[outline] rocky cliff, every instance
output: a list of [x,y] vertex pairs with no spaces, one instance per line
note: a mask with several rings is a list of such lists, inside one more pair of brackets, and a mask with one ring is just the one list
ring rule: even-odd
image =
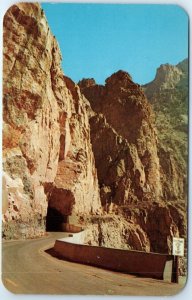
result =
[[161,165],[161,177],[164,199],[175,201],[176,206],[180,201],[181,205],[186,205],[187,189],[187,176],[188,134],[188,61],[187,59],[175,66],[167,64],[159,66],[155,79],[151,82],[143,87],[149,101],[152,105],[156,116],[155,121],[157,129],[159,142],[158,145],[158,153]]
[[[61,56],[57,42],[51,33],[42,9],[38,4],[22,4],[13,5],[4,16],[4,41],[3,116],[4,120],[3,133],[3,166],[4,170],[3,185],[3,207],[4,211],[3,230],[4,238],[27,238],[41,235],[50,230],[64,230],[66,222],[76,222],[87,227],[87,243],[93,245],[161,252],[165,253],[170,252],[172,235],[186,236],[185,213],[181,206],[176,205],[178,192],[170,188],[170,179],[175,178],[164,174],[168,164],[170,172],[178,175],[177,169],[172,158],[164,147],[165,155],[160,150],[155,123],[155,115],[141,87],[134,83],[127,72],[119,71],[108,78],[104,86],[97,85],[93,79],[84,79],[77,85],[69,78],[64,76],[60,66]],[[175,183],[175,189],[183,190],[181,175]],[[176,77],[180,76],[181,70]]]
[[[79,84],[81,90],[90,102],[94,111],[98,113],[90,119],[92,143],[96,161],[96,165],[98,172],[99,182],[102,189],[102,198],[105,203],[104,194],[107,190],[107,198],[111,196],[113,202],[117,204],[125,204],[133,202],[137,203],[152,197],[153,200],[158,200],[161,194],[159,163],[157,152],[157,142],[153,119],[152,111],[140,87],[133,82],[129,74],[120,70],[107,79],[105,86],[94,86],[82,87],[81,81]],[[85,85],[85,79],[82,84]]]
[[[185,224],[185,214],[180,207],[176,209],[170,203],[170,198],[164,196],[165,183],[162,179],[162,158],[158,152],[159,143],[154,121],[154,115],[141,87],[133,82],[129,74],[120,70],[107,79],[105,86],[97,85],[93,79],[83,79],[79,84],[81,91],[90,102],[92,108],[96,114],[90,118],[91,136],[98,174],[98,178],[100,186],[101,202],[107,212],[121,216],[121,222],[124,220],[129,223],[121,227],[129,228],[131,223],[135,229],[134,231],[139,233],[138,242],[135,234],[134,237],[135,241],[130,242],[131,233],[131,229],[127,230],[129,238],[125,244],[134,245],[134,249],[150,249],[151,251],[170,252],[172,236],[180,234],[184,236],[186,231]],[[181,182],[174,182],[178,189],[182,189]],[[171,159],[167,158],[167,163],[171,163]],[[172,212],[177,210],[177,216]],[[146,235],[146,239],[142,234],[143,231]],[[170,177],[167,184],[170,184]]]
[[3,160],[4,176],[3,180],[4,188],[4,218],[3,229],[5,238],[29,237],[44,234],[49,199],[49,209],[56,218],[59,213],[65,222],[65,216],[72,215],[95,213],[99,211],[101,207],[98,189],[97,173],[95,167],[90,138],[90,132],[88,119],[86,111],[89,105],[81,94],[78,87],[68,78],[63,75],[60,65],[61,55],[57,42],[51,33],[41,7],[37,4],[21,4],[13,5],[7,12],[4,18],[4,31],[3,92],[4,96],[3,103],[3,116],[4,120],[3,131]]

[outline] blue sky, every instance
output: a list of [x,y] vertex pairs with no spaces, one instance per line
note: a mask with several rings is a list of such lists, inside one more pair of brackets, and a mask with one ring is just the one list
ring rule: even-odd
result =
[[149,82],[154,79],[157,67],[161,64],[167,63],[176,64],[184,59],[188,56],[188,17],[184,10],[178,6],[174,5],[149,5],[85,4],[65,4],[59,3],[55,4],[47,3],[43,3],[42,5],[50,27],[58,42],[63,56],[62,66],[65,74],[76,82],[83,78],[88,78],[93,77],[97,83],[103,84],[106,78],[120,69],[124,70],[129,72],[135,82],[142,84]]

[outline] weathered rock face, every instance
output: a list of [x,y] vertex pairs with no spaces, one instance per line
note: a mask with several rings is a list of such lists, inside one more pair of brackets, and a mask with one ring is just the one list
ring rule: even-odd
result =
[[153,200],[159,199],[161,195],[160,174],[159,163],[156,145],[157,145],[156,134],[154,128],[152,111],[140,87],[133,82],[127,72],[119,71],[106,80],[106,86],[91,85],[85,86],[85,80],[79,83],[81,90],[90,102],[93,109],[100,114],[94,116],[90,119],[92,143],[96,161],[100,186],[102,191],[102,200],[106,194],[106,201],[111,200],[117,204],[126,204],[135,201],[137,202],[144,201],[149,198]]
[[[119,216],[122,224],[122,228],[128,228],[129,234],[135,226],[134,238],[127,243],[127,247],[133,247],[133,249],[143,249],[158,252],[166,253],[171,252],[172,236],[185,236],[186,230],[185,214],[179,206],[179,202],[178,195],[183,189],[183,178],[172,156],[167,153],[163,153],[163,149],[159,147],[154,121],[154,117],[150,106],[141,88],[133,82],[129,74],[123,71],[119,71],[106,80],[106,86],[99,86],[92,80],[82,80],[79,85],[82,92],[90,102],[91,106],[96,113],[90,117],[91,135],[97,170],[100,187],[101,202],[104,208],[111,216],[115,214]],[[99,221],[99,225],[100,235],[94,236],[96,241],[105,240],[106,230],[103,226],[103,221]],[[165,73],[162,77],[165,81],[171,78],[170,86],[173,87],[173,78],[178,79],[182,72],[178,71],[175,77],[170,75],[167,78]],[[126,235],[119,229],[123,241],[118,243],[125,244]],[[109,227],[113,226],[118,229],[118,226],[109,221]],[[141,238],[141,232],[145,233],[146,239]],[[171,202],[173,199],[178,201],[172,205]],[[136,241],[138,232],[140,233],[137,244]]]
[[[97,175],[94,165],[94,160],[91,147],[88,119],[86,113],[86,102],[73,82],[64,76],[60,68],[61,55],[56,41],[50,31],[42,10],[38,4],[23,3],[12,6],[7,12],[4,18],[4,49],[3,92],[4,96],[3,105],[3,116],[4,120],[3,133],[3,162],[5,175],[3,180],[4,186],[4,222],[3,226],[5,238],[11,238],[37,236],[43,234],[45,230],[45,218],[47,213],[48,199],[51,207],[61,211],[64,216],[75,213],[84,213],[97,212],[100,208],[100,204],[97,181]],[[86,160],[86,164],[82,163]]]
[[155,112],[155,124],[157,129],[158,139],[158,154],[160,163],[161,177],[161,183],[164,201],[167,203],[170,214],[178,228],[178,235],[186,238],[187,232],[187,167],[188,145],[188,63],[188,58],[176,66],[168,65],[168,64],[160,66],[157,72],[155,79],[151,82],[143,87],[147,97]]
[[[64,215],[83,215],[88,213],[93,214],[99,213],[101,208],[98,185],[97,176],[90,138],[90,130],[88,116],[86,110],[89,109],[89,104],[80,93],[79,89],[69,78],[65,77],[65,82],[69,92],[71,93],[71,114],[67,121],[65,121],[65,116],[62,111],[60,122],[61,127],[60,146],[60,152],[56,178],[55,179],[54,186],[51,192],[49,203],[49,206],[56,209]],[[58,85],[54,88],[57,89]]]
[[188,133],[188,61],[187,59],[176,66],[168,65],[170,64],[161,65],[157,72],[155,80],[143,87],[148,98],[154,109],[156,117],[155,121],[157,129],[159,142],[158,145],[158,155],[160,160],[161,170],[161,178],[164,198],[170,200],[183,203],[185,206],[187,195],[187,159],[188,151],[187,147]]
[[169,64],[164,64],[166,65],[161,65],[157,70],[157,72],[154,80],[146,85],[147,89],[145,91],[147,96],[150,98],[150,93],[151,95],[160,91],[170,89],[174,89],[175,87],[180,81],[183,74],[182,70],[181,69]]
[[109,214],[101,218],[99,217],[93,217],[88,220],[86,232],[85,242],[91,245],[96,245],[113,248],[132,249],[142,251],[146,251],[146,252],[150,251],[150,242],[148,237],[146,233],[139,225],[132,222],[123,217],[122,215]]

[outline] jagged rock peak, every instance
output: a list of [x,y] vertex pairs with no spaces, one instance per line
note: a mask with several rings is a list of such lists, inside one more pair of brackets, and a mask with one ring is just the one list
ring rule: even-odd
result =
[[[123,102],[125,104],[133,100],[136,106],[141,102],[144,104],[140,105],[144,108],[147,100],[146,99],[142,89],[140,85],[133,82],[131,77],[129,73],[125,71],[119,70],[108,77],[105,81],[105,85],[96,84],[94,78],[88,79],[83,79],[79,81],[78,85],[81,91],[85,97],[90,103],[91,107],[94,111],[98,113],[103,112],[104,107],[116,102]],[[149,110],[150,110],[148,103],[147,105]]]
[[91,87],[96,85],[96,82],[94,78],[84,78],[78,82],[79,87],[82,89]]
[[129,85],[131,83],[133,84],[132,78],[129,73],[125,71],[120,70],[115,73],[114,73],[104,81],[107,83],[105,84],[109,86],[118,85],[116,84],[123,86]]
[[[130,87],[128,86],[133,85],[138,86],[132,80],[132,79],[131,75],[127,72],[122,70],[120,70],[114,73],[105,80],[105,86],[110,88],[113,86]],[[78,82],[78,86],[79,86],[81,90],[85,90],[84,89],[96,86],[100,86],[102,87],[104,85],[98,85],[95,80],[94,78],[84,78]]]
[[179,82],[182,74],[182,71],[175,66],[168,64],[164,64],[166,65],[161,65],[157,70],[156,76],[154,80],[163,86],[167,85],[166,86],[166,88],[174,87],[175,83]]
[[144,89],[149,87],[149,86],[153,87],[158,90],[167,89],[171,89],[175,88],[176,85],[179,84],[183,76],[185,76],[188,72],[188,59],[185,59],[180,63],[176,65],[166,64],[162,64],[157,70],[154,80],[149,83],[145,85],[144,84]]

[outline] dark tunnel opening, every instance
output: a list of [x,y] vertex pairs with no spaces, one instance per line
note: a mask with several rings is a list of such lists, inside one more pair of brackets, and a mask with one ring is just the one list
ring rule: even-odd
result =
[[51,208],[49,205],[48,207],[46,221],[46,231],[51,232],[58,232],[63,231],[64,228],[63,227],[64,224],[68,223],[69,216],[62,215],[59,211],[54,208]]

